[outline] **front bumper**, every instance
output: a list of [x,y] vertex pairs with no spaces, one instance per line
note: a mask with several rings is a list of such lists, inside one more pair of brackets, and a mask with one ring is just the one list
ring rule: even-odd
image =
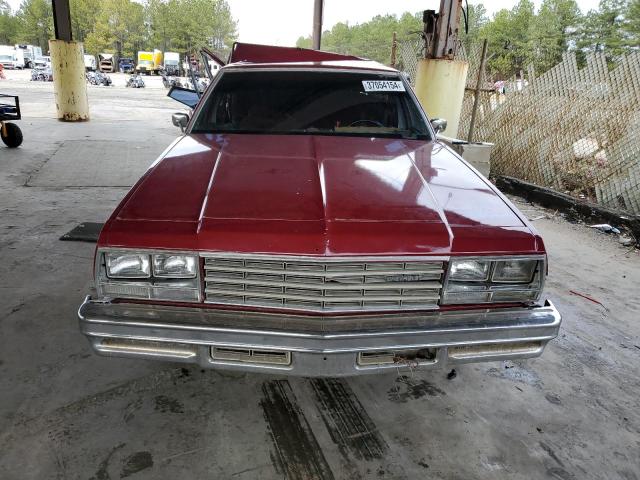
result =
[[94,351],[100,355],[132,357],[200,364],[201,367],[289,374],[307,376],[344,376],[379,372],[392,369],[429,368],[461,363],[535,357],[541,354],[547,342],[557,336],[562,316],[548,300],[543,306],[515,308],[488,308],[476,310],[416,313],[314,317],[310,316],[206,309],[202,308],[102,302],[87,297],[78,312],[81,330],[88,338]]

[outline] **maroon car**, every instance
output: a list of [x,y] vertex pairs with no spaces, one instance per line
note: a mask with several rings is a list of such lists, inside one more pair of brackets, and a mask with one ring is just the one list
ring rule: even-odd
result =
[[353,375],[402,368],[443,367],[458,363],[536,357],[557,334],[561,316],[550,302],[540,300],[548,265],[543,240],[523,215],[485,178],[435,138],[440,121],[429,122],[404,76],[394,69],[359,58],[308,50],[236,44],[229,60],[200,99],[187,100],[192,92],[180,88],[171,96],[195,107],[191,115],[176,114],[173,121],[185,130],[128,193],[103,228],[95,255],[95,289],[79,310],[81,328],[98,354],[195,363],[202,367],[321,376]]

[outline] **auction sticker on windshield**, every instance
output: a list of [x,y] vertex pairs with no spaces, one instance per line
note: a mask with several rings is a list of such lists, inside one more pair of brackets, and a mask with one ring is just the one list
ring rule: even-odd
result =
[[372,91],[397,92],[404,92],[405,90],[404,85],[402,81],[380,80],[363,80],[362,83],[365,91],[368,92]]

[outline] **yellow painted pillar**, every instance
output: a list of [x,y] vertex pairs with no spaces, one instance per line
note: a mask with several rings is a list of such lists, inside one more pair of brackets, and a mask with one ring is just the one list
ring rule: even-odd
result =
[[460,60],[432,59],[421,59],[418,64],[415,87],[416,95],[430,119],[439,118],[447,120],[447,128],[443,131],[447,136],[455,138],[457,135],[465,88],[468,69],[468,63]]
[[58,119],[64,121],[89,121],[89,109],[84,61],[84,52],[82,43],[73,41],[55,40],[49,40],[49,45],[54,83],[54,92]]

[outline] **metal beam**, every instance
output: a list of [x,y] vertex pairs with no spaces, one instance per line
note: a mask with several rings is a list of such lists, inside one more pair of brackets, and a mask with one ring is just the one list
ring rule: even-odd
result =
[[321,46],[321,41],[323,18],[323,14],[324,0],[314,0],[314,11],[313,24],[312,47],[313,49],[320,50]]
[[55,34],[55,39],[67,41],[72,41],[71,19],[70,14],[69,0],[52,0],[53,15]]
[[436,45],[435,50],[436,58],[453,58],[457,49],[458,31],[462,7],[462,0],[441,0],[439,16],[439,25]]
[[432,10],[424,10],[423,19],[424,26],[423,37],[426,43],[425,58],[447,59],[450,60],[454,58],[457,48],[459,24],[462,10],[462,0],[441,0],[439,13],[437,14]]

